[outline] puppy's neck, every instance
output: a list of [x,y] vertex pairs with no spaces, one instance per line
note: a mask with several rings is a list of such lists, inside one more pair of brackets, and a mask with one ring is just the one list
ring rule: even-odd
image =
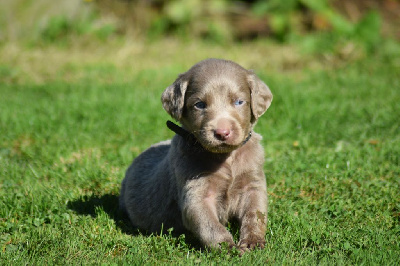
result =
[[194,135],[188,131],[172,122],[168,120],[166,123],[168,128],[172,131],[184,138],[186,140],[190,142],[196,143],[196,141]]

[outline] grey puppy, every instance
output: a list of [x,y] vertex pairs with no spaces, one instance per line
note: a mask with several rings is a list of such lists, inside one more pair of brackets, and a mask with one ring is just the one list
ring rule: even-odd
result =
[[196,64],[188,71],[178,76],[174,83],[162,93],[162,103],[164,108],[173,118],[181,123],[182,128],[168,121],[169,128],[177,133],[172,140],[164,141],[152,146],[137,157],[127,171],[122,184],[120,199],[120,208],[127,213],[133,225],[139,228],[154,232],[173,227],[176,232],[191,231],[206,247],[217,247],[224,241],[231,247],[235,246],[232,236],[224,226],[230,218],[236,218],[240,223],[240,239],[237,246],[242,252],[256,247],[264,248],[267,217],[267,203],[266,180],[263,170],[264,156],[263,148],[260,143],[261,136],[253,131],[256,121],[270,106],[272,99],[271,91],[254,73],[231,61],[216,59],[207,59]]

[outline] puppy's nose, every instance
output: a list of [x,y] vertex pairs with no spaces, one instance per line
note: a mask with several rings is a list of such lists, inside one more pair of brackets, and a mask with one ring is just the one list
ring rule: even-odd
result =
[[219,140],[223,141],[227,140],[230,136],[231,132],[230,129],[223,128],[219,128],[214,131],[214,136]]

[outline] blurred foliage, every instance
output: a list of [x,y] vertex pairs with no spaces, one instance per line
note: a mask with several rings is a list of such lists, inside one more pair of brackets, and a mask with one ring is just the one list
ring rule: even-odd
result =
[[[308,51],[316,51],[327,50],[334,51],[338,43],[352,41],[363,46],[368,52],[374,50],[378,44],[381,37],[381,17],[377,11],[368,11],[358,22],[352,23],[330,5],[328,0],[287,0],[284,5],[280,0],[272,0],[268,1],[258,1],[253,5],[252,9],[255,14],[262,15],[266,15],[269,19],[273,35],[279,40],[284,41],[291,40],[304,45]],[[310,34],[305,36],[305,33],[319,33],[317,34]]]
[[[114,13],[122,22],[120,32],[136,31],[152,40],[166,36],[178,36],[185,39],[199,38],[219,43],[224,43],[232,41],[250,40],[258,38],[269,38],[281,42],[294,42],[303,46],[306,51],[313,52],[329,51],[346,53],[350,50],[361,48],[367,52],[373,51],[377,48],[382,37],[382,12],[389,9],[400,11],[400,1],[394,0],[365,0],[349,0],[343,3],[338,0],[246,0],[208,0],[204,1],[198,0],[127,0],[123,1],[113,0],[98,0],[94,2],[103,14]],[[344,10],[351,10],[358,9],[359,17],[348,16]],[[339,3],[343,10],[337,7]]]
[[269,19],[271,28],[274,35],[281,40],[285,40],[288,35],[295,33],[302,33],[307,31],[320,30],[332,30],[338,33],[349,33],[352,29],[352,24],[330,6],[328,0],[288,0],[283,3],[282,1],[276,0],[263,1],[259,0],[252,7],[253,12],[258,15],[264,15]]
[[9,42],[28,41],[36,43],[66,43],[82,36],[104,40],[116,33],[116,28],[115,24],[102,16],[92,1],[74,0],[50,1],[52,0],[15,0],[11,1],[5,0],[0,0],[0,43]]
[[52,43],[57,42],[63,42],[67,40],[71,35],[90,35],[95,37],[101,40],[105,40],[115,32],[115,28],[113,24],[108,24],[97,26],[94,22],[96,18],[95,16],[82,20],[74,21],[65,16],[56,16],[50,18],[48,22],[40,31],[39,36],[43,41]]
[[356,52],[357,49],[363,49],[357,53],[369,53],[373,52],[379,47],[382,37],[380,32],[381,24],[381,16],[376,12],[372,11],[363,16],[363,17],[359,22],[351,24],[349,22],[348,27],[334,28],[328,31],[321,31],[313,34],[301,35],[292,34],[289,38],[291,42],[299,44],[303,49],[303,51],[310,52],[332,52],[336,54],[341,54],[345,57],[349,54]]
[[[93,38],[105,41],[112,37],[125,36],[137,37],[142,36],[154,40],[167,36],[177,36],[184,39],[197,38],[219,43],[267,38],[282,42],[294,42],[310,52],[332,51],[363,48],[368,53],[377,48],[380,42],[384,16],[382,11],[389,10],[396,15],[396,10],[400,12],[400,0],[349,0],[344,2],[340,0],[227,0],[79,0],[63,0],[58,3],[48,0],[39,0],[34,3],[28,0],[0,1],[0,42],[32,35],[35,41],[41,43],[68,43],[76,37]],[[357,16],[346,14],[345,10],[357,10]],[[21,30],[17,30],[18,24]]]
[[224,0],[209,0],[206,5],[205,2],[200,0],[176,0],[174,1],[163,1],[163,2],[157,15],[153,20],[148,31],[148,35],[153,38],[167,34],[175,33],[183,37],[200,37],[213,40],[214,41],[224,41],[232,38],[233,33],[226,16],[229,9],[228,1]]

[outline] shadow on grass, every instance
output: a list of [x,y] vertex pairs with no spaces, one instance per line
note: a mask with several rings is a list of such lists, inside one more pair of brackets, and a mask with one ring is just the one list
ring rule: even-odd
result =
[[[151,235],[147,232],[134,227],[129,220],[128,216],[123,212],[119,210],[119,205],[118,203],[119,199],[117,195],[110,194],[100,195],[102,196],[95,195],[87,196],[89,195],[82,196],[78,199],[68,202],[67,207],[75,212],[80,215],[91,215],[94,219],[97,215],[96,209],[101,208],[112,219],[118,228],[120,228],[123,233],[128,234],[134,236],[140,235],[145,235],[149,236]],[[202,246],[198,240],[191,234],[187,232],[185,235],[185,241],[189,248],[193,248],[197,250],[202,249]],[[172,237],[179,237],[179,234],[172,232]]]
[[110,194],[100,195],[88,195],[82,196],[78,199],[68,202],[67,207],[75,212],[80,215],[89,215],[94,218],[98,215],[96,209],[100,208],[112,219],[113,219],[117,227],[119,227],[124,233],[132,235],[137,235],[144,232],[137,231],[139,229],[134,228],[131,224],[127,215],[119,210],[118,203],[119,199],[117,195]]

